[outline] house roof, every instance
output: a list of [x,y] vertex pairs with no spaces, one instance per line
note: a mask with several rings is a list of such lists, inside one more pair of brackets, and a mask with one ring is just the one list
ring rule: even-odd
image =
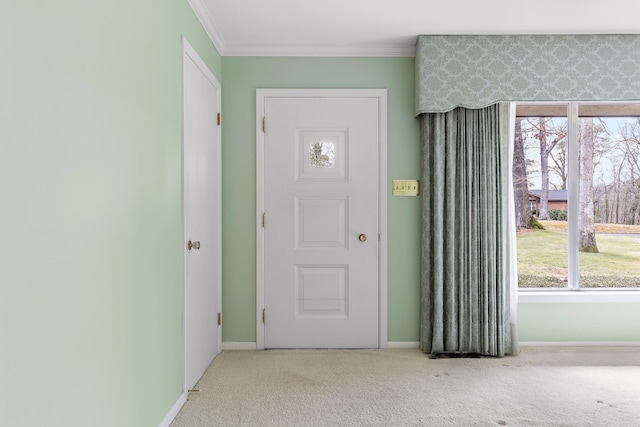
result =
[[[567,190],[548,190],[548,201],[567,201]],[[542,190],[529,190],[529,194],[534,196],[541,199]]]

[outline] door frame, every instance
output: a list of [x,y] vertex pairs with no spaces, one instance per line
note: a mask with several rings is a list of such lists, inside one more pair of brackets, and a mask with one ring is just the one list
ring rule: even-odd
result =
[[378,100],[379,110],[378,116],[379,138],[378,142],[379,160],[378,170],[379,174],[378,186],[379,204],[378,208],[379,220],[378,285],[378,348],[387,348],[387,315],[388,311],[387,302],[387,200],[387,89],[273,89],[257,88],[256,93],[256,349],[261,350],[265,349],[265,325],[262,318],[265,301],[265,261],[264,230],[262,223],[265,203],[264,182],[264,150],[265,134],[263,130],[263,120],[265,116],[265,98],[374,98]]
[[[182,383],[183,393],[185,397],[188,392],[186,384],[187,363],[186,314],[187,255],[188,251],[187,247],[186,220],[187,216],[185,198],[185,152],[184,129],[185,100],[184,93],[185,75],[184,70],[186,61],[192,61],[210,82],[216,90],[216,95],[218,108],[221,112],[221,84],[183,34],[181,38],[182,54],[182,86],[181,90],[182,99],[181,160],[181,191],[182,213],[182,251],[183,273],[182,336],[183,379]],[[216,227],[218,238],[216,243],[217,249],[216,261],[219,267],[216,276],[216,287],[218,302],[218,307],[211,307],[218,313],[222,313],[222,273],[221,238],[222,234],[221,219],[222,210],[221,205],[221,125],[217,126],[216,162],[217,174],[216,173],[217,197],[216,203],[217,219]],[[222,326],[219,326],[217,349],[219,354],[222,348]],[[210,120],[216,120],[213,116]]]

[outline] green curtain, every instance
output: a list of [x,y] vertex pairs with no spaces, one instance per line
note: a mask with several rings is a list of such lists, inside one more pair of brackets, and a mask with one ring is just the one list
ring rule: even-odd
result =
[[501,103],[480,109],[457,108],[447,113],[427,113],[421,115],[422,173],[422,232],[421,323],[420,344],[423,351],[432,355],[453,353],[501,356],[512,353],[510,315],[510,293],[508,215],[508,174],[509,104]]

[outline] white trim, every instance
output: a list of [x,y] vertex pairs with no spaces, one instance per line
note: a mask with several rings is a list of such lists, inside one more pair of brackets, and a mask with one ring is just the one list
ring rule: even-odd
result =
[[415,57],[415,44],[409,45],[366,46],[346,46],[286,45],[268,46],[246,45],[226,46],[223,56],[283,56],[306,57]]
[[387,89],[368,92],[373,96],[377,93],[379,100],[379,173],[379,257],[378,261],[379,277],[379,338],[378,340],[379,348],[387,348],[388,344],[388,266],[387,209],[388,205],[387,198],[387,176],[388,158],[387,154],[388,120],[388,112]]
[[[182,112],[181,135],[181,191],[182,213],[183,287],[182,329],[183,353],[183,393],[187,394],[188,388],[186,384],[186,289],[187,278],[186,274],[187,250],[185,243],[187,239],[186,234],[186,211],[184,186],[185,182],[184,157],[184,68],[187,58],[192,61],[209,81],[216,90],[218,108],[221,112],[221,84],[183,34],[181,38],[182,52],[182,97],[181,108]],[[218,302],[217,312],[222,313],[222,246],[221,242],[222,230],[221,217],[222,219],[221,184],[221,147],[222,141],[221,126],[217,126],[217,145],[216,149],[217,169],[217,216],[218,220],[216,225],[218,237],[217,246],[217,263],[219,267],[217,272]],[[218,341],[217,345],[218,353],[222,350],[222,326],[218,326]]]
[[418,341],[414,342],[397,342],[390,341],[388,344],[387,348],[390,349],[418,349],[420,344]]
[[187,395],[183,392],[176,402],[172,407],[157,427],[169,427],[187,400]]
[[592,347],[640,347],[640,342],[636,341],[573,341],[551,342],[535,342],[521,342],[519,343],[521,347]]
[[256,350],[257,346],[256,342],[226,342],[226,341],[222,343],[222,350]]
[[262,56],[266,57],[275,56],[316,57],[415,57],[416,42],[409,44],[377,45],[350,45],[346,46],[324,45],[254,45],[226,45],[211,13],[204,0],[187,0],[188,3],[215,47],[221,56]]
[[539,290],[535,289],[527,290],[519,290],[518,295],[518,304],[539,303],[635,303],[640,302],[640,290],[625,290],[619,289],[587,290],[583,288],[575,290],[564,289],[550,290]]
[[265,306],[264,287],[264,274],[265,270],[264,259],[264,229],[262,226],[262,220],[264,212],[264,142],[265,134],[262,132],[263,120],[265,116],[265,99],[267,92],[261,89],[256,89],[256,122],[255,126],[256,132],[256,255],[256,348],[260,350],[265,350],[265,345],[263,316],[262,314]]
[[262,313],[264,305],[264,230],[261,223],[264,210],[264,141],[265,135],[262,131],[262,121],[265,114],[265,98],[270,97],[367,98],[377,98],[379,102],[379,222],[380,239],[379,244],[379,287],[378,344],[379,348],[386,348],[388,333],[387,321],[388,311],[388,280],[387,276],[388,262],[387,233],[387,89],[269,89],[257,88],[256,93],[256,341],[257,349],[261,350],[265,348],[264,338],[265,332],[262,320]]
[[215,47],[221,56],[225,50],[225,44],[222,35],[218,30],[214,20],[207,6],[205,5],[204,0],[187,0],[188,3]]
[[185,161],[184,138],[184,133],[185,129],[184,125],[185,103],[184,89],[185,83],[184,79],[185,73],[185,65],[188,56],[187,51],[191,46],[183,35],[181,38],[182,51],[181,90],[182,88],[181,98],[181,164],[181,199],[182,207],[181,211],[182,217],[182,244],[183,258],[182,262],[183,276],[183,290],[182,295],[183,299],[182,310],[182,366],[183,370],[182,374],[182,390],[185,397],[188,390],[186,383],[186,379],[187,365],[186,361],[187,357],[186,322],[186,312],[187,308],[186,295],[187,271],[186,267],[187,261],[187,253],[184,243],[186,239],[186,221],[185,184],[185,174],[184,167]]
[[187,0],[188,3],[215,47],[221,56],[283,56],[306,57],[415,57],[415,41],[411,44],[377,45],[378,46],[366,45],[335,46],[327,45],[271,45],[267,46],[253,45],[245,45],[227,46],[215,22],[211,13],[204,0]]

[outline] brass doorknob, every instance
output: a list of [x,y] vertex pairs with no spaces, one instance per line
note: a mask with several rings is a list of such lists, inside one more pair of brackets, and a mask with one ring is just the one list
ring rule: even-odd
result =
[[193,249],[199,250],[200,248],[200,241],[196,241],[192,242],[190,239],[187,244],[187,247],[190,252]]
[[367,239],[367,238],[366,234],[360,234],[358,238],[361,242],[365,242]]

